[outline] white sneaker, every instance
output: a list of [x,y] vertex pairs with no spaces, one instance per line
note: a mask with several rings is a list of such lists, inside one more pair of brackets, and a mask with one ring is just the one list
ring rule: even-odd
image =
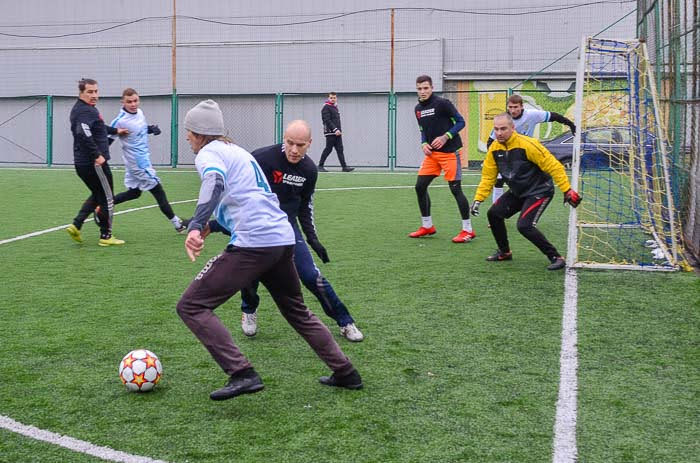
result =
[[250,314],[243,312],[242,315],[241,325],[243,333],[247,336],[255,336],[257,332],[257,312]]
[[358,342],[363,341],[364,337],[361,331],[356,327],[354,323],[351,323],[344,326],[340,327],[340,334],[350,341],[354,342]]

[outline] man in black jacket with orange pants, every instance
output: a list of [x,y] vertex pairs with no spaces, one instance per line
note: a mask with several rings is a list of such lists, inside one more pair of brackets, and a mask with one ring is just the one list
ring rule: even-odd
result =
[[83,239],[80,231],[84,222],[91,213],[95,213],[98,217],[100,232],[99,246],[121,245],[125,242],[112,236],[113,198],[113,178],[108,162],[110,158],[109,151],[108,134],[117,135],[128,135],[128,129],[118,129],[107,126],[96,107],[99,96],[99,91],[97,81],[90,79],[81,79],[78,86],[79,90],[79,97],[71,111],[70,118],[73,141],[74,163],[75,169],[78,175],[91,192],[90,196],[86,199],[74,220],[67,228],[68,233],[74,241],[82,243]]
[[348,167],[345,160],[342,139],[341,125],[339,111],[337,105],[337,94],[334,92],[330,92],[321,112],[325,137],[326,139],[326,145],[322,153],[318,166],[319,172],[326,172],[324,164],[334,147],[335,149],[343,172],[351,172],[355,168]]

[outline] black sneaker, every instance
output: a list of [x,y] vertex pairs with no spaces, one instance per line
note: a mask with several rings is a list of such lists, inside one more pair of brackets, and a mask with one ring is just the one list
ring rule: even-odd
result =
[[253,368],[249,368],[238,372],[230,377],[226,385],[222,388],[212,392],[210,395],[211,400],[217,401],[230,399],[243,394],[251,394],[265,389],[261,379]]
[[500,249],[495,252],[497,253],[487,257],[486,260],[491,262],[500,261],[512,260],[512,252],[510,251],[506,252],[502,252]]
[[346,167],[342,169],[342,172],[351,172],[355,170],[355,168],[350,167]]
[[551,264],[547,266],[548,271],[549,270],[559,270],[564,268],[566,264],[566,263],[563,257],[560,256],[549,259],[551,260]]
[[328,172],[323,166],[319,165],[318,167],[318,171],[321,172]]
[[361,389],[363,386],[361,378],[357,370],[353,369],[349,374],[342,376],[338,376],[335,372],[330,376],[324,376],[318,379],[320,383],[329,386],[340,387],[350,389]]

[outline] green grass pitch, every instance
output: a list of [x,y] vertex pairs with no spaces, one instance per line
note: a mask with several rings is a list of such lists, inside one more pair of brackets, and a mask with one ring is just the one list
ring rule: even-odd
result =
[[[0,414],[22,423],[128,453],[173,462],[551,462],[559,372],[564,273],[546,271],[547,260],[508,223],[514,261],[488,264],[483,259],[496,248],[484,215],[473,219],[477,239],[468,244],[450,243],[460,226],[456,205],[442,179],[430,190],[437,235],[415,241],[405,236],[420,224],[413,185],[415,173],[321,174],[315,200],[318,234],[332,259],[328,265],[317,262],[366,335],[364,343],[347,343],[310,294],[304,293],[308,305],[326,323],[363,376],[366,388],[360,391],[335,390],[319,385],[317,379],[329,371],[282,318],[263,289],[258,334],[254,339],[241,335],[238,295],[216,311],[265,381],[265,391],[223,402],[209,401],[208,393],[224,384],[226,377],[174,312],[177,299],[208,258],[225,248],[225,236],[211,236],[200,259],[194,265],[186,258],[183,241],[156,207],[115,216],[114,235],[128,242],[121,248],[98,248],[98,230],[91,221],[82,228],[86,243],[76,245],[63,229],[1,245],[2,281],[0,288]],[[577,444],[580,462],[687,462],[699,456],[700,284],[696,274],[650,274],[638,272],[579,271]],[[0,169],[0,241],[71,222],[87,192],[72,169]],[[0,429],[0,462],[98,462],[96,458]],[[118,380],[117,367],[124,353],[143,346],[161,357],[165,375],[155,391],[145,394],[128,393]],[[200,183],[195,171],[162,169],[158,170],[170,202],[195,200]],[[538,225],[561,252],[565,252],[568,210],[559,191]],[[148,192],[138,200],[117,206],[117,211],[156,204]],[[463,179],[468,199],[472,199],[479,174],[470,171]],[[174,204],[177,215],[189,218],[195,206],[193,201]],[[115,171],[116,191],[122,191],[123,172]]]

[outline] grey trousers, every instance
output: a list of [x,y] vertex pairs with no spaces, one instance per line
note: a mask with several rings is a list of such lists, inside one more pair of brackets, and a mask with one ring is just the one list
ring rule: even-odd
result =
[[237,348],[229,331],[215,314],[214,310],[242,289],[250,286],[253,281],[259,280],[267,288],[284,318],[304,339],[333,372],[344,375],[352,371],[354,367],[339,346],[328,329],[304,304],[299,278],[293,263],[294,245],[259,248],[245,248],[230,246],[221,254],[210,259],[186,290],[177,305],[177,313],[186,325],[207,349],[218,364],[229,375],[250,367],[250,362]]

